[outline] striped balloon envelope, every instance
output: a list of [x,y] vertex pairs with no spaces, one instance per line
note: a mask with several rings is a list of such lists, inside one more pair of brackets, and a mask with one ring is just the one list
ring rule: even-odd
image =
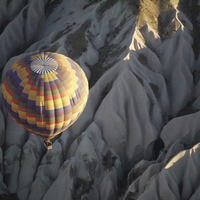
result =
[[10,70],[7,73],[2,85],[2,89],[3,101],[10,115],[16,122],[29,131],[42,137],[47,145],[48,149],[52,148],[52,144],[50,140],[65,130],[76,121],[84,109],[87,101],[89,92],[87,79],[83,71],[77,63],[71,59],[61,54],[46,52],[41,52],[43,53],[31,54],[19,60],[12,65]]

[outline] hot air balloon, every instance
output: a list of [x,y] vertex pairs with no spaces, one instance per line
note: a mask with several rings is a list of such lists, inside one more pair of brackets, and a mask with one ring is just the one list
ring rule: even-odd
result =
[[47,149],[52,149],[52,144],[51,139],[65,130],[76,121],[84,109],[88,98],[88,81],[83,71],[77,63],[71,59],[61,54],[48,52],[42,52],[29,55],[15,62],[8,71],[2,85],[2,91],[3,101],[11,117],[20,125],[29,131],[43,138]]

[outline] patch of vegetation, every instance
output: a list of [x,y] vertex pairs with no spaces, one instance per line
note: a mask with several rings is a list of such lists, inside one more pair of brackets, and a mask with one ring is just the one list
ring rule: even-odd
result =
[[[103,46],[99,49],[98,50],[99,55],[99,59],[95,66],[88,66],[88,67],[90,70],[92,75],[90,81],[90,87],[92,87],[101,76],[110,68],[116,63],[118,62],[119,58],[118,58],[120,54],[121,54],[126,50],[127,46],[120,46],[120,42],[119,44],[112,44],[111,42],[119,33],[122,27],[126,21],[126,19],[125,19],[121,21],[120,25],[112,29],[107,35],[104,46]],[[114,61],[111,63],[107,63],[105,62],[109,59],[107,58],[114,58]],[[91,43],[92,43],[92,37],[90,33],[88,33],[88,38]],[[110,22],[110,27],[113,27],[111,20]],[[106,66],[104,68],[104,63],[106,63]]]
[[[130,26],[129,27],[123,34],[122,37],[123,39],[127,37],[127,35],[131,32],[133,34],[135,28],[135,24],[133,24]],[[126,20],[128,20],[127,18]]]
[[[102,47],[99,50],[99,59],[97,63],[93,66],[91,66],[87,65],[91,72],[91,77],[89,83],[90,87],[92,87],[101,76],[116,63],[118,62],[118,57],[122,52],[124,52],[127,47],[126,46],[122,47],[119,46],[114,44],[108,44],[108,42],[106,42],[106,44]],[[111,63],[107,63],[105,67],[104,68],[103,64],[106,63],[107,59],[112,57],[115,58],[117,58]]]
[[[123,53],[127,48],[127,46],[121,47],[118,46],[115,50],[115,51],[112,52],[111,50],[110,55],[112,57],[115,57],[117,54],[117,56]],[[113,65],[112,64],[112,66],[113,66]]]
[[164,112],[162,113],[163,123],[165,126],[169,121],[170,117],[172,119],[174,117],[168,116],[168,113]]
[[113,81],[112,81],[108,83],[103,90],[101,94],[101,96],[98,103],[96,107],[96,110],[101,104],[101,103],[105,97],[110,91],[112,87],[113,83]]
[[144,54],[140,53],[138,53],[138,59],[142,65],[148,66],[148,62],[147,58]]
[[55,0],[51,2],[51,0],[48,0],[47,4],[45,6],[45,16],[48,17],[54,10],[57,6],[63,2],[63,0]]
[[98,18],[100,20],[102,17],[104,13],[105,11],[106,13],[106,10],[110,9],[112,6],[118,2],[118,0],[108,0],[105,2],[101,3],[99,7],[98,7],[96,12],[97,16],[97,20]]
[[[110,31],[109,32],[106,36],[104,44],[101,48],[98,49],[99,57],[98,55],[99,59],[98,62],[93,66],[91,66],[86,63],[91,72],[90,85],[91,88],[101,76],[116,63],[119,61],[119,55],[123,53],[127,48],[127,46],[121,46],[119,40],[118,44],[114,44],[113,45],[112,40],[118,36],[119,34],[124,25],[128,20],[129,19],[126,18],[122,19],[119,25],[115,27],[115,23],[116,19],[110,19],[109,24]],[[108,0],[108,1],[101,3],[97,10],[97,16],[100,17],[105,11],[113,6],[118,1],[114,0]],[[93,42],[93,37],[94,37],[90,31],[87,31],[87,39],[91,44],[92,46]],[[122,38],[123,40],[131,30],[132,32],[132,24],[131,26],[124,34]],[[111,60],[110,63],[106,61]],[[94,48],[95,50],[95,46],[93,46]],[[112,59],[109,58],[114,58]]]
[[114,25],[112,20],[109,21],[109,26],[111,30],[110,31],[107,35],[107,40],[109,40],[110,38],[110,40],[116,37],[120,32],[120,31],[126,22],[128,20],[125,18],[124,17],[118,26],[116,26]]
[[175,20],[173,24],[172,21],[175,16],[175,12],[176,14],[175,8],[177,5],[177,0],[164,0],[160,1],[160,14],[158,16],[158,33],[160,36],[161,40],[167,39],[172,37],[176,32],[176,29],[177,23]]
[[158,32],[160,36],[161,40],[170,39],[176,32],[177,27],[179,26],[179,22],[175,21],[172,24],[173,19],[175,16],[176,11],[174,10],[169,10],[171,11],[167,11],[163,14],[160,14],[158,18]]
[[79,200],[83,198],[81,197],[85,194],[89,193],[89,192],[91,189],[94,182],[92,179],[92,181],[88,181],[80,178],[76,178],[74,190],[72,196],[73,200]]
[[151,66],[149,65],[147,57],[143,54],[142,53],[138,53],[138,59],[142,65],[146,66],[147,68],[153,71],[155,70],[152,70]]
[[195,57],[197,59],[200,53],[200,42],[199,38],[200,32],[200,19],[197,18],[199,18],[200,10],[200,6],[198,5],[198,1],[192,1],[184,0],[180,0],[179,2],[178,9],[185,13],[189,19],[193,26],[193,30],[192,35],[194,41],[192,46],[194,51]]
[[128,185],[129,185],[140,176],[142,175],[142,174],[146,169],[146,167],[144,166],[139,166],[141,167],[134,169],[136,168],[132,168],[129,174],[128,175]]
[[126,0],[126,1],[130,7],[134,15],[137,15],[139,13],[140,7],[140,0]]
[[77,23],[75,22],[69,25],[67,25],[67,27],[63,30],[62,30],[59,32],[58,33],[55,37],[52,42],[54,42],[58,40],[64,35],[68,33],[73,30],[73,26]]
[[114,165],[115,167],[115,162],[117,158],[114,154],[113,156],[113,154],[109,149],[104,156],[103,154],[103,158],[102,165],[103,165],[105,169],[111,169]]
[[147,93],[147,94],[149,101],[149,114],[151,118],[153,113],[154,102],[150,95]]
[[87,49],[87,41],[85,37],[85,33],[88,28],[89,28],[91,24],[91,20],[88,20],[80,26],[76,31],[69,35],[68,36],[65,41],[65,47],[68,53],[68,56],[73,59],[75,59],[81,56],[83,52],[85,52]]
[[158,100],[160,97],[160,93],[158,85],[151,83],[149,83],[150,86],[155,95],[155,96]]
[[192,105],[194,101],[193,99],[193,101],[189,101],[185,107],[181,109],[183,110],[179,111],[179,113],[177,114],[177,118],[178,117],[191,114],[198,112],[199,110],[193,107],[192,106]]
[[96,3],[102,1],[100,0],[89,0],[89,3],[85,5],[84,5],[82,9],[84,10],[90,6]]

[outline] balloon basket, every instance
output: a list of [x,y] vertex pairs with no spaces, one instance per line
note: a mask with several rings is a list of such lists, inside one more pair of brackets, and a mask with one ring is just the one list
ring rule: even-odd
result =
[[52,142],[50,141],[44,141],[44,145],[48,151],[49,150],[52,149]]

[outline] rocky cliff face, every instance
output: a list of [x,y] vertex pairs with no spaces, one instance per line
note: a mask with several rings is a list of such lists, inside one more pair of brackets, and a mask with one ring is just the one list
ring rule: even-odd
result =
[[0,65],[2,77],[0,81],[4,80],[6,72],[17,59],[31,52],[48,51],[61,53],[76,61],[86,73],[90,86],[90,93],[87,105],[83,113],[77,121],[59,137],[55,139],[52,150],[47,151],[43,145],[42,139],[18,126],[7,113],[0,97],[0,199],[14,199],[15,195],[20,200],[57,200],[66,199],[111,200],[147,199],[194,200],[199,199],[200,136],[200,66],[200,44],[199,40],[200,26],[200,1],[176,0],[75,0],[20,0],[16,1],[2,0],[0,11],[0,50],[1,54]]

